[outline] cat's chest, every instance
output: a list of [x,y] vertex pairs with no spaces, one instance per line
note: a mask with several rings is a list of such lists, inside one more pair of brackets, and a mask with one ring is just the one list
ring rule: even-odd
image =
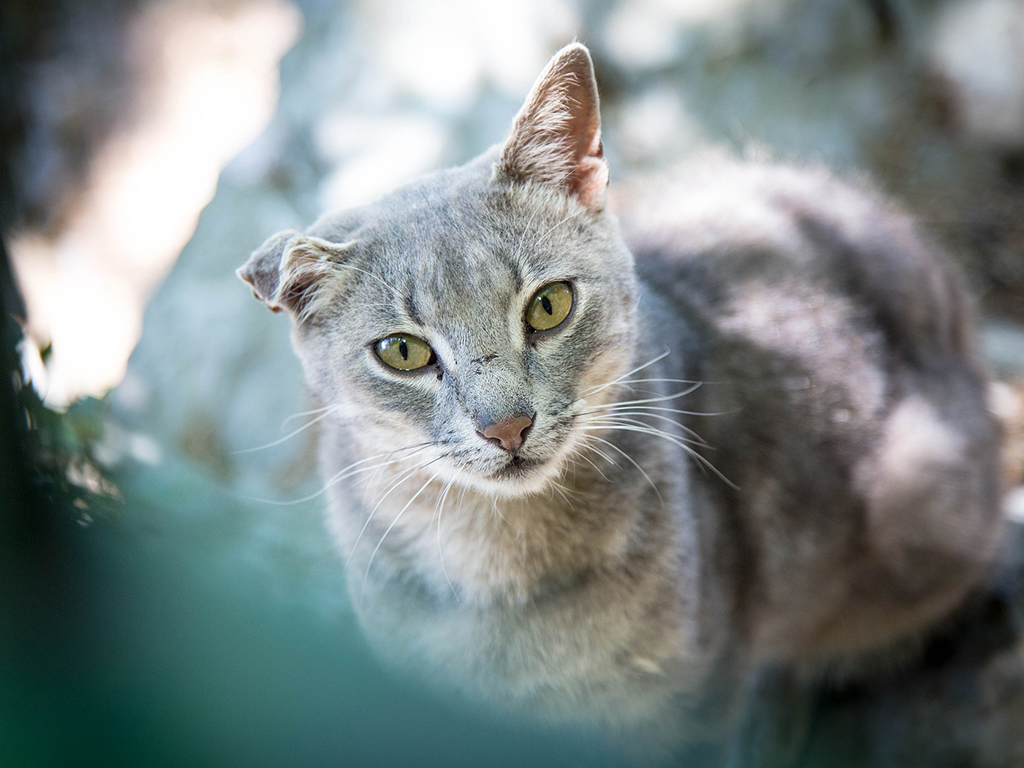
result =
[[[679,556],[685,544],[647,522],[648,540],[640,541],[625,519],[621,526],[598,526],[579,519],[570,536],[544,540],[532,535],[526,521],[499,510],[453,508],[451,521],[438,520],[430,503],[418,500],[386,511],[382,517],[392,521],[400,511],[406,524],[368,534],[353,525],[334,530],[340,544],[354,552],[348,572],[349,593],[371,644],[380,653],[411,673],[516,710],[570,720],[621,719],[624,706],[634,716],[664,712],[669,699],[703,678],[710,658],[696,634],[696,606],[690,599],[698,558]],[[351,511],[360,502],[351,496],[337,500],[331,511],[336,520],[359,520]],[[608,554],[582,566],[582,552]]]
[[664,714],[670,700],[703,678],[707,661],[700,652],[692,623],[669,592],[652,600],[638,600],[626,606],[613,600],[598,575],[591,584],[578,583],[567,589],[521,603],[472,604],[451,595],[441,600],[414,584],[373,577],[351,592],[362,626],[377,651],[403,670],[433,683],[529,716],[588,722]]
[[[643,482],[585,483],[582,469],[562,497],[556,492],[519,503],[502,503],[438,484],[401,483],[381,501],[382,492],[356,483],[331,487],[329,520],[334,538],[345,561],[350,596],[372,646],[408,671],[514,709],[591,722],[666,711],[667,700],[703,681],[714,651],[696,631],[701,602],[697,585],[702,558],[692,516],[680,513],[685,501],[682,473],[669,473],[649,461],[650,474]],[[375,487],[391,488],[395,480],[374,478]],[[342,462],[340,450],[328,457]],[[337,470],[324,466],[328,477]]]
[[[521,604],[561,588],[570,588],[592,573],[626,570],[652,557],[649,512],[655,509],[656,526],[669,533],[668,506],[679,494],[671,482],[658,488],[625,483],[593,487],[560,485],[558,491],[525,498],[499,499],[454,486],[428,474],[412,477],[399,466],[392,477],[385,471],[368,479],[330,487],[328,521],[335,542],[345,560],[350,583],[364,582],[376,574],[416,583],[438,599],[453,599],[474,604],[502,603]],[[666,558],[674,548],[674,536],[662,536],[656,546]]]

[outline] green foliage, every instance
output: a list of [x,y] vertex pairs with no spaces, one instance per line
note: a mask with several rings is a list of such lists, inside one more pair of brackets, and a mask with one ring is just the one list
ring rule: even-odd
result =
[[[96,456],[96,447],[103,441],[106,401],[93,398],[80,399],[66,413],[48,407],[22,371],[14,371],[13,378],[15,396],[28,467],[28,482],[34,497],[54,510],[70,510],[81,524],[88,525],[99,515],[110,514],[121,506],[121,496],[117,487],[105,474]],[[52,348],[48,345],[39,352],[44,364],[50,355]]]

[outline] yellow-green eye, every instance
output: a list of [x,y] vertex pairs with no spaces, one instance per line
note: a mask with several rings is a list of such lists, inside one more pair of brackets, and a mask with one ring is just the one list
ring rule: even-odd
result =
[[562,323],[568,317],[573,305],[573,291],[567,282],[557,282],[546,286],[537,292],[531,301],[526,313],[526,321],[531,330],[540,331],[554,328]]
[[428,344],[416,337],[403,334],[397,334],[385,338],[375,344],[375,350],[378,356],[386,365],[397,370],[410,371],[422,368],[432,363],[435,358],[433,351]]

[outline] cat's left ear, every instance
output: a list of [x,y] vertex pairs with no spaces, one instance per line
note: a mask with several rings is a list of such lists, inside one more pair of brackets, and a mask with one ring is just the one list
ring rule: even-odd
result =
[[587,47],[574,42],[558,52],[538,79],[513,124],[512,132],[502,149],[495,171],[496,177],[515,182],[532,182],[557,188],[575,197],[588,208],[600,211],[604,206],[609,170],[603,156],[600,134],[599,100],[592,62]]

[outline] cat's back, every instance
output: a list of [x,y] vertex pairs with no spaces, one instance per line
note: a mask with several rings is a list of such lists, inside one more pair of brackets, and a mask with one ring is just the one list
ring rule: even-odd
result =
[[824,168],[791,166],[762,160],[740,161],[711,154],[679,168],[664,177],[627,185],[615,199],[627,243],[637,257],[639,274],[689,304],[708,308],[741,294],[812,290],[846,297],[868,312],[893,344],[909,355],[970,357],[972,333],[967,304],[943,257],[921,234],[913,221],[863,182],[838,179]]
[[995,431],[985,406],[985,384],[974,357],[970,306],[942,254],[920,234],[913,221],[865,185],[839,181],[823,170],[708,158],[652,183],[630,186],[619,198],[623,236],[634,253],[642,283],[665,299],[698,342],[678,371],[706,382],[688,409],[718,415],[693,418],[693,425],[710,447],[704,454],[735,487],[707,478],[730,528],[737,552],[738,600],[751,644],[764,655],[829,661],[902,639],[949,610],[982,577],[992,557],[998,532]]

